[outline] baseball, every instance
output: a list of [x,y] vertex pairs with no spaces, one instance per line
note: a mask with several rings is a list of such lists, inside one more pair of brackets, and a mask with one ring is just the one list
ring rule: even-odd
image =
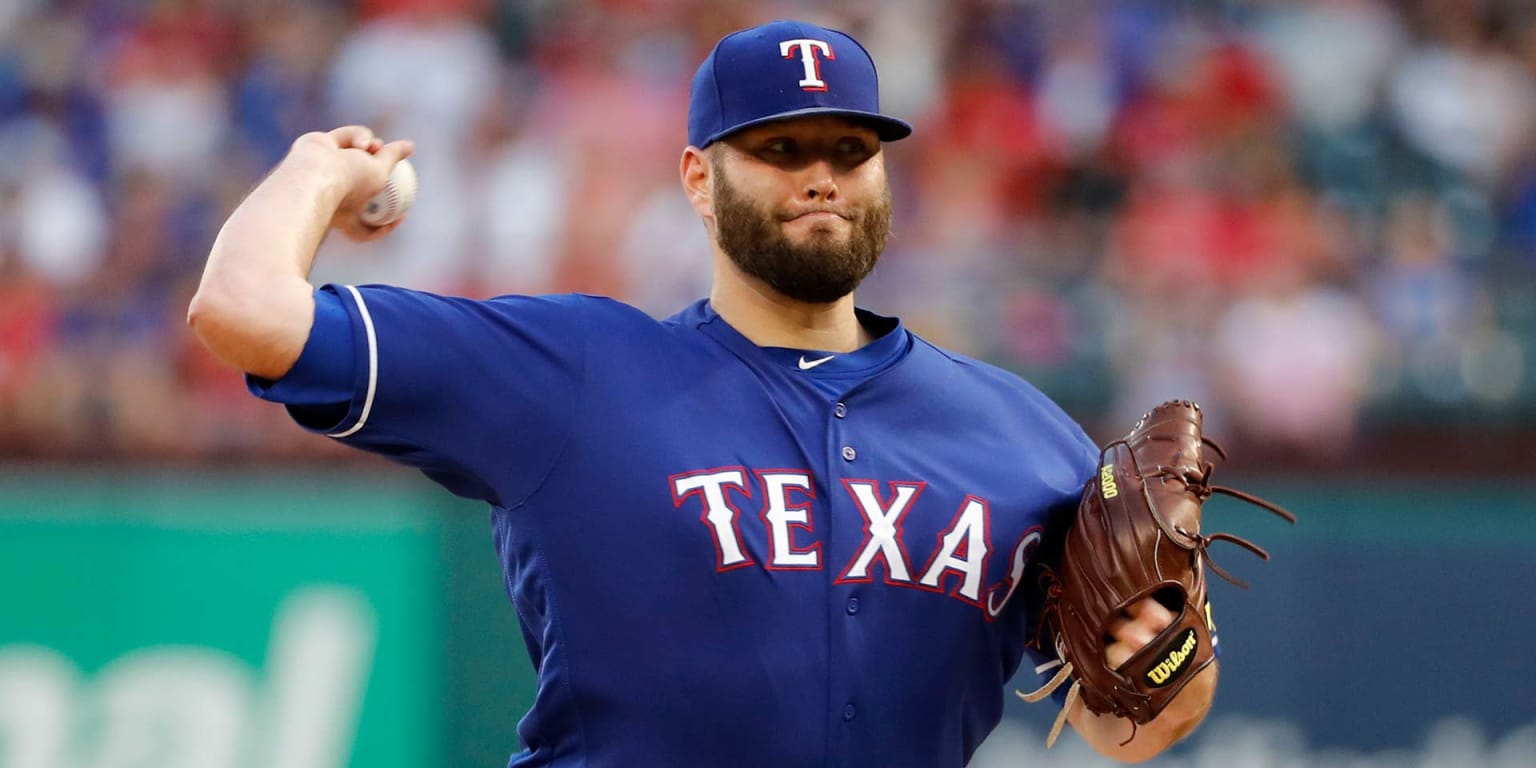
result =
[[360,214],[361,222],[372,227],[381,227],[394,222],[401,218],[413,203],[417,192],[417,177],[413,167],[408,159],[401,159],[393,168],[383,189],[366,204]]

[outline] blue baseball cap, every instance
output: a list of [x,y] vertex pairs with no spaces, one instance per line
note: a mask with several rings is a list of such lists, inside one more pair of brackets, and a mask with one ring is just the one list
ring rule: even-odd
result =
[[845,33],[798,21],[779,20],[729,34],[720,40],[698,69],[692,81],[688,119],[689,143],[700,149],[741,129],[772,121],[810,115],[842,115],[869,123],[883,142],[906,138],[913,130],[907,122],[879,113],[878,77],[873,60],[863,46]]

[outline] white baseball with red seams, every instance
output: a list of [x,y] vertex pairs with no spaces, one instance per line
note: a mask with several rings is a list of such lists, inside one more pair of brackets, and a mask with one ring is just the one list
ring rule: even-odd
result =
[[401,218],[413,203],[417,192],[417,176],[412,165],[408,159],[401,159],[393,168],[383,189],[366,204],[360,214],[361,222],[372,227],[383,227]]

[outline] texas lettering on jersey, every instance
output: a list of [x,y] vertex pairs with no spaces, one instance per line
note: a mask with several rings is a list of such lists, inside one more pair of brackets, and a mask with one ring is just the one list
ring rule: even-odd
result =
[[[902,525],[927,487],[922,481],[892,481],[885,483],[870,479],[843,479],[842,485],[863,518],[864,539],[848,562],[839,564],[838,584],[873,582],[875,570],[881,571],[886,585],[942,594],[982,610],[989,622],[996,619],[1016,590],[1032,552],[1041,541],[1042,527],[1029,527],[1014,544],[1006,575],[996,583],[987,582],[987,562],[993,551],[991,539],[991,504],[985,499],[971,494],[962,498],[948,525],[941,529],[934,547],[922,561],[914,560]],[[752,470],[739,466],[680,473],[669,478],[675,507],[696,504],[713,541],[716,570],[721,573],[755,565],[771,571],[819,571],[827,568],[812,511],[816,485],[809,471],[788,469]],[[767,551],[762,564],[754,560],[744,543],[741,527],[751,520],[731,497],[761,498],[756,518],[766,529]]]

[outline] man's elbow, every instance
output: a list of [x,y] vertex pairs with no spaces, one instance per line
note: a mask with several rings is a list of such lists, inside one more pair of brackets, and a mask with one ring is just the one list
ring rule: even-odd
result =
[[243,352],[249,350],[253,327],[248,310],[238,297],[211,287],[206,284],[199,288],[189,304],[187,312],[187,323],[193,335],[218,359],[237,368],[246,367]]
[[234,348],[243,345],[243,337],[257,335],[261,317],[255,303],[239,291],[232,290],[216,281],[205,279],[190,301],[187,312],[187,323],[193,334],[207,347],[223,360]]
[[303,349],[313,317],[312,289],[306,282],[260,293],[236,290],[205,279],[188,305],[187,322],[193,335],[219,360],[241,371],[272,379],[280,378],[291,366]]
[[203,336],[204,331],[217,322],[216,318],[229,313],[229,298],[218,294],[216,290],[212,289],[204,282],[194,294],[188,306],[186,320],[189,327],[200,340],[206,341]]

